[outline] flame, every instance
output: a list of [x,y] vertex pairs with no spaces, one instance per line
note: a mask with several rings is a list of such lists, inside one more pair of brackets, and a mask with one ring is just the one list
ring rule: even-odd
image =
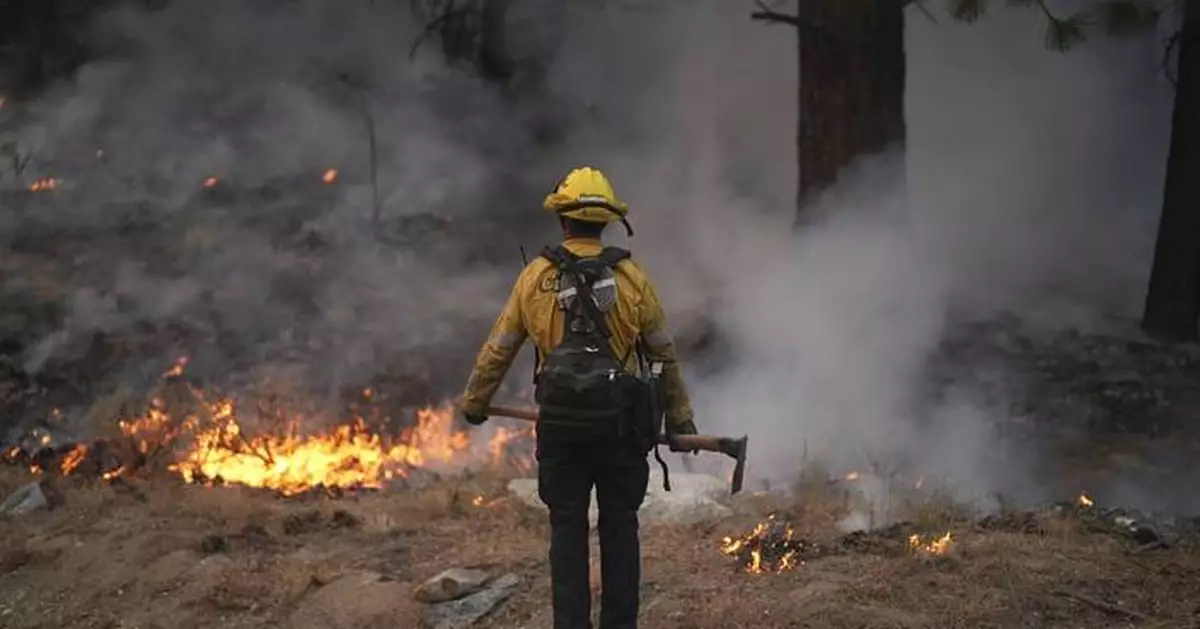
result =
[[29,187],[30,191],[36,192],[40,192],[53,190],[59,187],[61,180],[53,177],[40,177],[33,182]]
[[[361,416],[322,434],[305,434],[300,416],[276,412],[264,418],[279,422],[276,428],[254,437],[242,424],[234,398],[212,395],[186,381],[172,380],[169,404],[164,395],[151,399],[144,413],[117,421],[120,436],[111,449],[77,445],[54,466],[65,476],[77,472],[85,461],[101,452],[114,452],[119,458],[105,463],[102,477],[109,481],[154,465],[175,473],[187,483],[209,485],[230,483],[271,489],[288,496],[319,488],[380,488],[393,479],[407,477],[412,469],[441,464],[463,467],[474,453],[488,456],[493,463],[532,470],[533,456],[517,455],[517,446],[530,443],[534,430],[497,428],[489,441],[472,444],[469,433],[455,426],[456,408],[449,402],[415,411],[413,425],[392,436],[372,431]],[[189,360],[185,355],[162,374],[166,379],[183,375]],[[20,448],[13,448],[5,456],[16,461],[26,455]],[[50,434],[40,436],[42,444],[50,444]],[[476,506],[490,506],[498,500],[484,501]],[[371,398],[372,389],[363,389],[364,397]],[[264,416],[263,407],[258,408],[260,418]]]
[[181,376],[183,373],[189,360],[187,356],[181,356],[173,365],[173,366],[162,374],[164,378]]
[[122,475],[126,470],[125,466],[120,466],[112,470],[104,472],[102,475],[103,480],[107,481],[111,481],[116,478]]
[[212,188],[216,186],[219,181],[217,177],[213,176],[209,176],[203,180],[203,186],[206,188]]
[[751,574],[760,574],[766,572],[786,572],[802,564],[800,553],[804,547],[803,542],[795,539],[794,529],[784,523],[776,522],[772,514],[767,521],[758,523],[751,532],[739,538],[726,537],[722,540],[719,551],[724,555],[738,558],[744,571]]
[[929,554],[942,555],[948,551],[952,543],[953,539],[951,532],[947,532],[940,537],[924,543],[920,535],[916,534],[910,535],[909,541],[910,546],[915,550]]
[[844,475],[843,479],[848,482],[852,482],[858,480],[860,476],[858,471],[853,470]]
[[325,171],[322,177],[322,181],[327,184],[331,184],[335,182],[338,176],[338,170],[330,168]]
[[69,475],[85,460],[90,450],[86,444],[80,444],[70,451],[63,459],[60,465],[60,469],[63,475]]

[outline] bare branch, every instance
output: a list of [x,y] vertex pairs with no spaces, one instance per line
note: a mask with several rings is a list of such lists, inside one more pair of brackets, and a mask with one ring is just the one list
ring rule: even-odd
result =
[[799,28],[803,34],[819,36],[838,43],[847,43],[846,38],[836,35],[828,30],[798,16],[781,13],[772,9],[761,0],[755,0],[756,5],[761,9],[751,14],[751,20],[785,24]]
[[428,23],[414,42],[410,50],[409,57],[410,62],[414,58],[417,51],[426,38],[441,27],[447,22],[452,19],[466,15],[468,6],[456,7],[451,5],[440,15]]
[[759,7],[760,11],[756,11],[751,14],[752,20],[786,24],[798,27],[804,27],[806,24],[797,16],[788,15],[774,10],[767,6],[763,0],[755,0],[755,4]]

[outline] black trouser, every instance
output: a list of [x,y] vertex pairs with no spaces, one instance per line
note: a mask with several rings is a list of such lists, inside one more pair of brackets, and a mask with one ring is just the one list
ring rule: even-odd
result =
[[566,442],[538,431],[539,495],[549,508],[551,525],[550,556],[553,597],[554,629],[591,629],[590,612],[588,518],[591,488],[596,486],[602,586],[600,629],[636,629],[641,575],[638,512],[645,497],[649,472],[645,453],[639,453],[637,447],[627,440],[599,445],[583,445]]

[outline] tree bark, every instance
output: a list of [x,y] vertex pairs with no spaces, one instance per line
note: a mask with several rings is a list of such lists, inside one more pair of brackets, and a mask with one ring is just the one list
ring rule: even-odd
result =
[[904,42],[904,3],[900,0],[801,0],[798,30],[799,80],[797,145],[799,176],[797,194],[797,224],[803,224],[808,216],[805,210],[817,196],[836,181],[840,172],[858,156],[878,152],[891,145],[904,143],[905,135],[904,112],[905,59]]
[[1162,211],[1142,323],[1142,328],[1153,337],[1169,341],[1196,341],[1200,317],[1200,0],[1187,0],[1184,6],[1184,18],[1179,40],[1178,75]]

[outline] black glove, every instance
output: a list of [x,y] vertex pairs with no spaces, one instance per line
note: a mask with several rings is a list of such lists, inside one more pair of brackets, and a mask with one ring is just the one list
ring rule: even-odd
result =
[[478,426],[488,421],[489,417],[486,415],[478,415],[469,413],[464,410],[463,415],[464,420],[473,426]]
[[[689,450],[678,447],[672,437],[678,435],[694,435],[699,433],[693,421],[689,420],[676,425],[669,426],[667,430],[668,438],[668,445],[670,450],[674,452],[688,452]],[[690,450],[693,454],[697,454],[700,450]]]

